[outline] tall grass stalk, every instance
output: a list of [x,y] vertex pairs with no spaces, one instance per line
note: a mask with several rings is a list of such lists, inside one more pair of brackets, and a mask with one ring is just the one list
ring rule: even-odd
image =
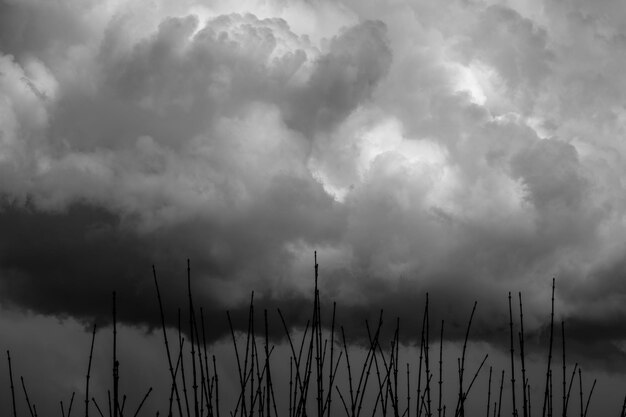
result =
[[551,309],[550,326],[550,334],[548,356],[547,368],[546,373],[546,377],[543,406],[542,411],[542,417],[545,417],[546,413],[546,408],[548,401],[548,396],[551,391],[549,387],[551,368],[553,337],[554,310],[554,296],[555,282],[555,278],[553,278],[552,283]]
[[25,397],[30,415],[33,417],[35,416],[33,408],[31,405],[31,404],[23,377],[21,376],[20,378],[21,382],[21,386],[22,386]]
[[[75,392],[73,392],[71,398],[70,397],[70,402],[69,404],[67,417],[70,417],[71,415],[72,407],[75,395]],[[36,415],[36,412],[35,413]]]
[[441,417],[442,409],[442,395],[443,373],[443,345],[444,323],[444,319],[441,322],[440,334],[439,359],[439,379],[438,386],[439,384],[438,397],[438,417]]
[[[182,409],[179,397],[178,390],[171,357],[170,349],[168,341],[165,323],[165,317],[164,310],[157,278],[156,270],[154,265],[152,265],[152,269],[159,307],[160,316],[162,328],[168,363],[170,375],[171,377],[173,390],[176,394],[179,416],[182,416]],[[171,406],[172,402],[170,397],[168,413],[168,417],[172,417],[172,413]]]
[[113,370],[112,368],[113,376],[113,417],[117,417],[119,408],[119,363],[117,359],[117,333],[116,310],[116,293],[117,292],[113,291],[112,298],[112,305],[113,327]]
[[193,406],[194,412],[194,417],[199,417],[199,409],[198,390],[196,366],[196,362],[195,347],[198,342],[197,337],[197,327],[195,323],[195,315],[193,305],[193,300],[191,292],[191,277],[190,260],[187,258],[187,287],[188,291],[189,325],[189,331],[191,351],[192,373]]
[[[92,334],[92,336],[88,366],[86,378],[85,399],[85,417],[89,417],[89,390],[90,376],[92,360],[94,344],[95,340],[96,328],[96,324],[94,324]],[[69,417],[69,410],[68,412],[68,417]]]
[[593,392],[596,385],[596,379],[594,379],[586,404],[585,409],[583,416],[586,417]]
[[567,400],[566,387],[566,365],[565,342],[565,325],[563,319],[561,322],[562,350],[562,417],[566,417],[566,404]]
[[456,408],[455,415],[460,415],[458,416],[464,417],[464,410],[465,394],[463,385],[463,381],[465,366],[465,361],[467,345],[468,340],[472,322],[477,306],[477,302],[474,302],[466,330],[460,362],[459,373],[459,395]]
[[522,296],[521,292],[518,292],[519,305],[520,319],[520,328],[519,335],[520,353],[522,384],[523,417],[529,417],[527,393],[527,389],[526,385],[527,383],[525,363],[524,340],[523,308],[522,301]]
[[509,316],[510,338],[510,352],[511,374],[511,383],[512,405],[513,417],[517,417],[516,397],[515,388],[515,375],[514,352],[514,337],[512,317],[511,292],[508,293]]
[[583,417],[584,413],[583,402],[583,389],[582,376],[582,372],[580,368],[578,369],[579,381],[579,388],[580,408],[580,417]]
[[13,375],[12,370],[11,359],[9,350],[6,351],[7,355],[8,367],[9,370],[10,384],[12,403],[12,405],[13,417],[17,417],[14,386],[13,381]]
[[491,392],[491,388],[492,372],[492,368],[490,365],[489,372],[488,385],[487,402],[486,413],[486,417],[490,417],[490,410]]
[[[499,392],[498,407],[498,411],[497,416],[500,417],[501,417],[501,413],[502,397],[503,390],[504,376],[505,372],[506,371],[502,370],[501,375],[500,387]],[[495,407],[494,410],[495,412]]]

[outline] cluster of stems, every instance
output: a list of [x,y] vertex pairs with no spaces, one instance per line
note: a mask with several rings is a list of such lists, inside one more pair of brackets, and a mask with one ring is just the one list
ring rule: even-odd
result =
[[[477,303],[473,305],[465,330],[465,335],[460,356],[456,358],[458,382],[454,407],[448,408],[444,400],[444,319],[438,327],[438,358],[432,358],[430,303],[427,292],[419,332],[419,353],[418,357],[401,358],[400,318],[396,318],[391,341],[383,341],[383,313],[382,309],[374,327],[365,319],[366,341],[357,348],[337,320],[337,305],[333,302],[331,315],[323,314],[319,280],[319,266],[315,252],[314,265],[314,291],[310,318],[299,332],[294,331],[279,308],[276,313],[283,327],[289,355],[289,381],[279,381],[277,391],[272,369],[274,346],[270,338],[268,310],[256,311],[252,292],[245,326],[235,326],[229,312],[226,313],[236,362],[238,386],[234,403],[228,412],[229,417],[328,417],[338,413],[347,417],[427,417],[466,416],[467,399],[487,360],[486,354],[469,379],[466,373],[467,350]],[[152,268],[169,377],[169,396],[159,399],[167,417],[221,417],[218,368],[215,356],[208,353],[204,311],[194,303],[190,263],[187,259],[187,309],[177,309],[177,340],[171,345],[171,334],[166,325],[166,308],[162,299],[156,269]],[[512,296],[508,293],[510,363],[511,416],[532,417],[531,387],[526,370],[524,320],[522,295],[518,292],[519,320],[514,318]],[[116,292],[112,293],[112,331],[113,335],[111,388],[107,391],[108,417],[137,417],[144,410],[144,405],[153,390],[151,386],[132,413],[125,409],[127,394],[120,395],[120,363],[118,359]],[[562,392],[560,409],[562,417],[568,416],[568,410],[577,408],[570,405],[575,377],[578,372],[579,415],[586,417],[596,381],[592,385],[585,402],[582,371],[577,362],[568,374],[566,357],[565,321],[561,321]],[[558,378],[553,371],[554,329],[554,300],[555,282],[553,278],[547,361],[541,417],[553,417],[559,401],[554,389],[553,379]],[[486,417],[502,417],[505,370],[501,370],[498,393],[492,391],[492,381],[497,384],[497,370],[489,366],[486,396]],[[100,404],[90,393],[90,382],[97,327],[93,324],[84,391],[84,416],[89,417],[94,408],[100,417],[106,417]],[[11,356],[8,350],[7,355],[13,417],[18,417]],[[37,417],[36,404],[30,399],[25,380],[21,375],[20,380],[29,416]],[[60,400],[61,417],[72,417],[75,391],[67,406]],[[516,381],[516,367],[519,363],[522,381]],[[626,417],[626,397],[620,415]],[[417,364],[412,364],[410,359],[417,359]],[[516,344],[519,354],[516,358]]]

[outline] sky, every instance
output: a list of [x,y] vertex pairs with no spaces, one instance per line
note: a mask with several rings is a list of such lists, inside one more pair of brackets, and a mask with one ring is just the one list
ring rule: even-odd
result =
[[[39,368],[51,374],[36,394],[57,404],[59,393],[81,387],[92,322],[109,323],[112,291],[117,291],[119,320],[129,341],[128,356],[144,371],[162,362],[162,347],[153,330],[160,327],[151,267],[155,266],[166,306],[185,305],[186,260],[190,258],[195,299],[208,315],[208,339],[219,347],[228,333],[224,310],[244,318],[252,290],[259,305],[286,310],[290,326],[303,326],[310,308],[315,250],[320,267],[319,292],[326,302],[336,301],[356,344],[364,317],[401,316],[408,329],[419,329],[426,292],[431,300],[432,317],[450,324],[445,339],[453,344],[462,339],[472,304],[478,301],[471,342],[497,356],[508,350],[508,292],[522,292],[530,353],[544,360],[552,281],[555,277],[555,322],[565,321],[570,357],[615,386],[626,383],[626,238],[626,121],[624,68],[626,64],[626,6],[619,0],[516,0],[500,1],[478,0],[244,0],[240,1],[0,0],[0,291],[2,347],[16,352],[21,371],[35,380]],[[606,388],[612,407],[619,410],[623,393]],[[407,347],[417,340],[417,330],[407,336]],[[175,326],[175,314],[169,314],[168,325]],[[234,324],[244,330],[245,319]]]

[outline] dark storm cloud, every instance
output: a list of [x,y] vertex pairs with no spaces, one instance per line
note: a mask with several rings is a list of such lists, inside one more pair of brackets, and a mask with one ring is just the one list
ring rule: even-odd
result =
[[253,289],[261,306],[282,305],[292,325],[302,325],[309,310],[313,251],[317,249],[322,270],[320,285],[324,300],[338,300],[345,322],[358,329],[363,314],[374,319],[381,307],[387,317],[404,316],[409,328],[417,327],[426,291],[432,295],[433,315],[450,321],[449,339],[460,338],[474,299],[479,302],[473,338],[495,342],[507,320],[507,291],[525,291],[529,333],[543,334],[549,313],[550,277],[558,275],[557,304],[563,317],[572,317],[571,335],[579,341],[587,328],[581,312],[592,311],[607,344],[624,336],[618,321],[624,311],[618,306],[626,204],[623,183],[623,68],[619,19],[600,25],[601,18],[581,5],[558,3],[539,8],[487,2],[454,2],[435,8],[427,2],[393,5],[364,2],[309,2],[246,4],[179,2],[175,4],[52,2],[0,2],[0,191],[3,196],[0,277],[5,302],[53,315],[70,315],[86,320],[107,315],[109,292],[118,290],[121,316],[129,322],[155,324],[155,303],[149,265],[156,264],[169,307],[184,299],[184,260],[191,258],[197,299],[217,318],[228,307],[245,322],[246,302]]
[[[310,239],[324,239],[322,231],[315,226],[315,217],[308,212],[325,209],[317,203],[306,199],[297,202],[305,184],[295,183],[290,187],[284,183],[268,196],[268,202],[291,200],[293,209],[279,214],[276,207],[260,200],[251,217],[241,216],[234,224],[222,225],[201,217],[169,227],[138,234],[133,227],[134,221],[102,208],[79,202],[59,212],[41,212],[29,204],[4,203],[0,214],[0,225],[2,229],[0,267],[2,274],[2,290],[8,303],[46,314],[77,317],[89,321],[94,318],[108,322],[110,315],[110,298],[113,290],[118,294],[120,319],[137,324],[159,325],[158,305],[150,266],[154,264],[157,269],[165,305],[172,311],[186,305],[186,257],[193,259],[193,282],[198,305],[203,305],[209,320],[223,322],[210,328],[209,338],[221,336],[226,329],[223,312],[227,308],[247,308],[240,298],[247,299],[249,288],[257,291],[257,299],[273,298],[271,285],[263,282],[286,273],[281,263],[289,261],[290,255],[281,249],[282,242],[294,234],[301,235],[304,217],[312,221]],[[274,233],[255,232],[258,223],[271,228]],[[174,325],[175,316],[168,318]],[[293,302],[287,298],[286,305]]]
[[[184,269],[174,267],[191,257],[199,283],[199,298],[216,311],[246,300],[251,289],[257,289],[258,297],[279,298],[304,286],[297,281],[283,287],[277,285],[293,276],[292,262],[298,245],[314,246],[338,241],[346,220],[344,210],[325,193],[306,168],[307,141],[282,123],[279,108],[294,108],[302,99],[309,103],[289,116],[304,122],[304,114],[335,105],[316,125],[332,123],[336,113],[347,112],[370,94],[389,59],[382,23],[363,23],[332,39],[327,53],[316,52],[307,39],[296,37],[282,19],[258,19],[253,15],[223,15],[201,25],[197,17],[165,18],[154,31],[128,49],[120,35],[128,21],[114,18],[98,52],[92,55],[97,94],[79,82],[66,83],[58,97],[53,93],[43,103],[29,86],[41,86],[41,81],[9,56],[5,61],[8,99],[6,150],[20,156],[2,166],[8,203],[2,213],[6,234],[2,264],[7,300],[49,314],[67,314],[87,319],[107,311],[106,304],[89,301],[105,299],[114,288],[131,308],[121,315],[128,321],[154,323],[148,266],[155,263],[164,276],[180,277]],[[289,83],[303,65],[308,53],[318,53],[285,92],[278,87]],[[166,294],[179,295],[185,288],[171,278],[165,284]],[[31,80],[16,91],[7,82]],[[42,114],[34,121],[27,114],[34,108]],[[29,245],[39,233],[44,235],[35,247]],[[37,60],[44,75],[51,75],[45,64]],[[33,142],[22,140],[28,133]]]
[[[79,317],[89,321],[93,318],[109,321],[112,291],[117,291],[124,307],[119,310],[123,319],[133,322],[147,321],[147,312],[154,311],[154,294],[150,271],[146,266],[154,256],[155,250],[151,242],[126,232],[118,216],[104,209],[83,204],[76,204],[61,212],[39,212],[31,206],[21,207],[6,202],[2,207],[0,219],[3,231],[0,262],[3,276],[2,288],[6,301],[19,307],[23,307],[47,314]],[[183,294],[184,288],[172,285],[166,281],[167,294],[173,299]],[[182,281],[183,274],[179,272],[176,276]],[[174,271],[164,268],[170,275]],[[170,276],[170,282],[176,279]]]

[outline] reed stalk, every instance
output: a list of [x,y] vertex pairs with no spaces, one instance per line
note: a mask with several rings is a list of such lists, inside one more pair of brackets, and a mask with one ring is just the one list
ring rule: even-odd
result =
[[[181,375],[183,390],[183,396],[185,403],[186,416],[189,417],[191,416],[187,391],[186,377],[185,372],[184,361],[184,357],[182,354],[182,347],[183,343],[181,323],[181,311],[179,307],[177,310],[177,324],[179,345],[181,346],[181,358],[180,365]],[[191,343],[193,344],[193,340]]]
[[423,353],[425,342],[425,326],[427,315],[428,304],[426,301],[423,317],[421,330],[420,345],[419,363],[418,372],[417,395],[417,399],[418,403],[416,409],[416,417],[421,417],[421,410],[422,408],[420,403],[421,397],[421,377],[422,373]]
[[399,417],[398,390],[398,364],[399,360],[398,356],[399,344],[399,317],[396,320],[396,327],[393,340],[391,345],[392,353],[391,359],[393,363],[394,383],[394,397],[393,395],[394,415],[395,417]]
[[[164,310],[157,278],[156,269],[154,265],[152,265],[153,278],[155,285],[159,307],[160,316],[163,335],[170,375],[172,380],[172,385],[178,400],[177,402],[179,414],[179,416],[182,416],[182,408],[180,402],[177,385],[172,362],[169,344],[168,341],[165,323],[165,317]],[[168,417],[172,417],[171,406],[171,398],[170,401],[170,405],[168,413]]]
[[490,412],[491,388],[492,372],[492,368],[490,365],[489,372],[488,387],[487,400],[486,417],[490,417]]
[[123,417],[123,412],[125,407],[126,399],[127,398],[126,395],[123,395],[123,398],[120,406],[119,407],[119,411],[120,417]]
[[[201,306],[200,311],[201,326],[204,360],[204,372],[206,380],[205,389],[206,400],[207,402],[208,417],[213,417],[212,389],[210,389],[210,382],[209,384],[210,375],[208,365],[207,345],[206,342],[205,330],[204,313]],[[232,332],[232,326],[231,329]]]
[[528,409],[528,415],[529,417],[532,416],[531,407],[531,387],[529,383],[527,381],[526,387],[527,385],[527,391]]
[[512,316],[511,292],[508,293],[509,315],[510,339],[510,351],[511,373],[511,385],[512,403],[513,417],[517,417],[516,399],[515,390],[515,377],[514,354],[514,338]]
[[[94,344],[95,340],[96,328],[96,324],[94,324],[92,333],[92,337],[88,364],[88,368],[86,377],[85,400],[85,417],[89,417],[89,391],[90,375],[92,360]],[[69,411],[67,416],[69,417]]]
[[546,374],[546,381],[544,395],[544,399],[542,411],[542,417],[545,417],[546,413],[546,408],[548,400],[549,388],[549,381],[551,369],[553,338],[554,309],[554,298],[555,280],[553,277],[552,284],[551,309],[550,328],[550,336],[549,343],[548,360]]
[[566,387],[566,365],[565,342],[565,325],[563,319],[561,322],[562,348],[562,417],[566,417],[566,404],[567,400]]
[[195,322],[195,318],[191,288],[191,283],[190,260],[187,258],[187,281],[189,316],[189,326],[191,351],[192,373],[192,383],[194,416],[199,417],[198,390],[196,366],[195,347],[197,340],[197,334]]
[[220,417],[219,396],[219,383],[215,357],[215,355],[212,355],[212,358],[214,370],[215,385],[216,393],[215,400],[216,398],[216,407],[215,405],[216,411],[216,417]]
[[527,394],[526,385],[527,381],[526,374],[525,362],[524,341],[524,332],[523,315],[522,296],[521,292],[518,292],[519,305],[520,317],[520,329],[519,336],[520,350],[521,372],[522,376],[523,412],[523,417],[529,417],[528,407],[527,402]]
[[552,385],[553,380],[552,375],[553,375],[551,369],[548,376],[549,380],[549,390],[548,413],[548,417],[552,417],[553,407],[553,383]]
[[426,322],[425,345],[425,359],[426,386],[425,390],[427,401],[427,408],[426,406],[427,413],[427,417],[432,417],[431,406],[431,393],[430,386],[431,376],[429,365],[429,311],[428,307],[429,303],[429,295],[427,292],[426,297],[426,306],[427,304],[426,313]]
[[[269,358],[269,340],[268,327],[267,310],[264,310],[264,316],[265,338],[265,365],[266,369],[265,373],[266,379],[266,417],[271,417],[270,412],[270,403],[273,391],[272,387],[272,383]],[[277,415],[274,417],[278,417]]]
[[12,401],[12,405],[13,417],[17,417],[16,405],[15,400],[15,394],[13,380],[13,375],[12,370],[11,359],[9,350],[7,350],[7,358],[9,371],[10,381],[10,385]]
[[341,331],[343,343],[344,351],[346,359],[348,374],[348,378],[350,398],[350,404],[351,404],[349,417],[354,417],[355,411],[355,402],[353,388],[353,380],[350,362],[349,352],[347,348],[347,345],[345,336],[345,332],[343,326],[341,326]]
[[376,333],[374,342],[370,341],[370,346],[368,350],[368,353],[362,367],[357,388],[357,393],[355,399],[359,398],[358,399],[358,406],[356,414],[356,417],[359,417],[362,409],[363,400],[365,396],[365,392],[370,375],[374,357],[376,354],[376,347],[378,344],[378,339],[380,331],[380,327],[382,324],[382,315],[379,320],[379,326]]
[[21,383],[25,397],[27,404],[31,417],[34,417],[34,413],[33,408],[29,399],[28,393],[25,385],[24,378],[22,377],[20,377]]
[[[70,417],[71,415],[72,408],[75,395],[75,392],[73,392],[71,397],[68,409],[68,412],[67,417]],[[35,413],[36,415],[36,410]]]
[[576,371],[578,367],[578,363],[575,363],[574,369],[572,373],[568,387],[565,405],[565,413],[563,414],[567,415],[567,413],[569,402],[572,387],[574,378],[576,374]]
[[91,398],[93,399],[91,399],[95,406],[97,410],[100,415],[100,417],[104,417],[104,416],[94,397]]
[[465,393],[464,394],[464,400],[466,399],[479,374],[485,363],[488,357],[488,354],[486,354],[481,362],[481,363],[475,372],[471,381]]
[[144,396],[138,407],[133,416],[133,417],[137,417],[137,416],[139,412],[143,406],[148,397],[152,391],[153,390],[151,386]]
[[116,311],[116,293],[117,292],[113,291],[112,298],[112,305],[113,327],[113,370],[112,368],[113,376],[113,417],[118,417],[119,397],[119,363],[117,359],[117,334]]
[[[503,370],[502,369],[500,387],[499,392],[498,407],[498,411],[497,416],[500,417],[501,417],[502,394],[503,390],[504,376],[505,371]],[[495,412],[495,408],[494,406],[494,410]]]
[[410,365],[407,361],[406,366],[406,375],[407,395],[407,407],[404,413],[403,412],[403,417],[406,416],[404,415],[410,416],[410,407],[411,401],[410,392]]
[[580,417],[583,417],[584,413],[583,402],[583,391],[582,376],[582,372],[580,368],[578,369],[579,381],[579,388],[580,408]]
[[587,415],[588,410],[590,402],[594,389],[596,385],[597,380],[595,378],[594,381],[588,397],[587,400],[584,413],[583,416],[586,417]]
[[323,411],[323,381],[322,377],[323,373],[323,366],[321,354],[321,345],[322,341],[319,293],[318,285],[319,267],[317,260],[317,251],[314,251],[314,279],[313,328],[315,339],[314,343],[315,347],[316,386],[317,417],[322,417]]
[[333,367],[334,351],[334,346],[335,344],[334,339],[335,329],[336,307],[336,302],[333,302],[333,309],[331,325],[331,333],[330,356],[330,367],[328,387],[327,394],[327,398],[325,404],[326,409],[327,413],[327,417],[330,417],[332,397],[332,390],[334,379]]
[[475,300],[470,316],[466,330],[460,363],[459,372],[459,396],[455,413],[462,417],[464,417],[464,394],[463,381],[465,361],[467,344],[469,337],[470,330],[472,322],[477,306],[477,302]]
[[438,383],[439,387],[438,396],[438,417],[441,417],[442,409],[442,394],[443,374],[442,369],[443,371],[443,362],[442,357],[443,344],[444,324],[444,320],[442,320],[441,323],[440,335],[439,364],[439,379]]

